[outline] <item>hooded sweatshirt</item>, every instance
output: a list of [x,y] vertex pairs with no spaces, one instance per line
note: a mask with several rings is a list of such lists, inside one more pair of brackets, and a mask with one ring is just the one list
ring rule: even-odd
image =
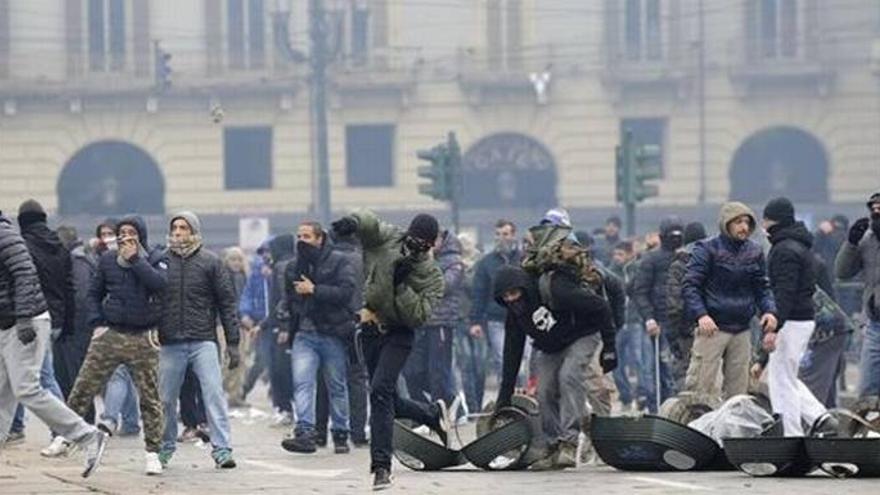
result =
[[749,216],[752,233],[757,225],[755,214],[745,204],[732,201],[722,206],[719,217],[719,234],[709,239],[697,242],[692,251],[682,289],[687,315],[695,325],[701,316],[710,315],[722,332],[737,333],[748,330],[750,321],[756,314],[777,313],[773,296],[769,284],[764,254],[760,246],[750,239],[740,241],[730,236],[727,227],[730,222],[743,215]]
[[38,272],[41,288],[49,308],[53,328],[61,329],[63,334],[68,334],[74,331],[75,305],[72,275],[72,260],[69,252],[64,246],[56,233],[47,226],[45,213],[38,215],[31,213],[27,215],[20,215],[18,219],[21,230],[21,235],[27,246]]
[[521,268],[507,266],[500,269],[495,279],[494,288],[495,297],[499,304],[504,304],[503,296],[506,291],[518,288],[524,293],[518,302],[508,305],[505,326],[505,338],[503,354],[502,379],[498,404],[508,404],[511,397],[522,358],[526,336],[531,337],[534,348],[546,353],[558,353],[580,338],[597,333],[602,333],[603,342],[614,341],[614,324],[610,306],[603,297],[580,283],[578,275],[569,267],[558,268],[553,272],[550,282],[553,311],[541,299],[537,280]]
[[815,254],[811,251],[813,237],[804,224],[800,221],[789,224],[777,224],[770,228],[768,232],[772,246],[769,252],[767,261],[771,287],[778,310],[778,328],[782,330],[785,320],[803,321],[814,321],[815,315],[813,299],[817,281]]

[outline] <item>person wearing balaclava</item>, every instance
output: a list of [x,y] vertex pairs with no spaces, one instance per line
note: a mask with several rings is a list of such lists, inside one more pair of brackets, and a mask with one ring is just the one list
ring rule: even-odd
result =
[[414,330],[427,322],[444,293],[444,276],[430,254],[439,234],[439,224],[433,216],[426,214],[416,215],[406,230],[380,221],[376,215],[368,211],[359,211],[333,222],[333,229],[336,235],[342,237],[353,234],[360,240],[363,249],[365,282],[364,293],[364,306],[360,313],[361,334],[360,342],[371,379],[370,394],[371,467],[374,491],[390,487],[393,482],[391,475],[392,435],[395,417],[411,419],[418,424],[426,425],[439,436],[444,445],[448,445],[449,418],[444,401],[428,404],[402,398],[397,395],[397,381],[411,351],[414,338]]
[[[776,307],[768,279],[765,258],[761,246],[750,239],[757,225],[755,215],[749,207],[739,202],[730,202],[722,205],[719,216],[719,235],[694,244],[688,264],[682,290],[687,318],[697,328],[685,382],[686,390],[718,398],[723,395],[723,400],[747,392],[752,345],[749,331],[751,320],[758,315],[763,331],[772,332],[777,328]],[[722,374],[722,389],[718,390],[717,383],[719,370]]]
[[234,369],[240,364],[239,343],[239,323],[237,315],[237,298],[232,281],[219,256],[202,246],[200,219],[193,212],[181,212],[171,218],[168,240],[168,288],[164,293],[162,318],[159,326],[160,354],[160,390],[165,418],[165,427],[159,459],[163,468],[168,465],[176,449],[178,400],[188,366],[199,381],[208,423],[212,458],[217,468],[227,469],[237,467],[232,454],[227,404],[223,384],[216,325],[218,318],[225,332],[228,369]]
[[[522,253],[517,244],[517,227],[512,221],[500,219],[495,223],[494,236],[494,249],[482,257],[475,266],[472,286],[469,337],[469,344],[475,348],[482,348],[481,344],[484,340],[489,346],[489,363],[491,372],[500,378],[504,337],[504,323],[506,316],[506,309],[497,303],[492,293],[493,281],[499,270],[505,266],[518,266],[522,260]],[[475,388],[468,400],[468,408],[472,411],[482,410],[486,371],[485,365],[477,372]]]
[[[659,231],[660,241],[660,248],[646,252],[641,261],[633,284],[632,297],[645,325],[649,339],[645,339],[643,347],[643,365],[651,368],[651,384],[646,384],[650,395],[654,400],[649,400],[649,411],[656,412],[657,404],[675,394],[675,384],[672,374],[672,364],[666,332],[670,331],[666,310],[666,288],[668,271],[676,250],[683,245],[683,224],[678,217],[668,217],[661,222]],[[660,391],[655,390],[657,380],[655,376],[655,348],[659,348],[660,354]],[[659,393],[660,401],[655,399]],[[656,346],[652,339],[657,339]]]
[[835,265],[837,277],[843,280],[847,280],[862,274],[865,283],[863,293],[864,312],[869,322],[865,335],[861,357],[859,393],[860,397],[880,395],[880,190],[871,195],[866,204],[870,213],[869,217],[859,219],[852,224],[849,231],[847,242],[843,243],[837,256]]
[[331,412],[331,428],[335,454],[349,453],[348,443],[350,414],[348,392],[348,344],[355,332],[354,317],[360,309],[360,297],[354,293],[358,287],[356,266],[341,252],[336,250],[320,223],[307,221],[300,224],[297,229],[296,262],[287,265],[284,276],[284,296],[281,300],[279,313],[285,315],[285,322],[292,337],[291,353],[294,403],[296,420],[293,436],[282,441],[281,445],[287,452],[316,453],[316,393],[319,378],[325,381]]

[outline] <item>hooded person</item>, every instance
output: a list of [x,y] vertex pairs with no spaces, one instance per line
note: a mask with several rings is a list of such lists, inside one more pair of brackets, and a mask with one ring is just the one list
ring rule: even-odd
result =
[[763,226],[768,235],[771,246],[767,259],[769,277],[777,308],[778,328],[767,333],[764,338],[764,349],[770,353],[767,369],[769,394],[773,411],[782,417],[785,436],[804,436],[802,421],[812,424],[827,411],[824,407],[798,378],[799,366],[815,328],[815,313],[813,299],[817,284],[816,261],[812,250],[813,236],[802,222],[796,221],[794,207],[789,199],[783,197],[774,199],[767,203],[763,213]]
[[837,255],[835,266],[837,277],[843,280],[849,280],[861,274],[864,279],[863,302],[864,312],[868,320],[861,358],[859,393],[860,397],[880,395],[880,190],[871,195],[866,204],[869,211],[869,217],[863,217],[854,222],[848,232],[847,241],[843,243]]
[[[752,317],[759,316],[762,328],[766,331],[774,331],[777,324],[776,316],[777,311],[767,274],[766,261],[760,245],[750,239],[757,225],[755,215],[749,207],[739,202],[730,202],[722,205],[719,216],[719,234],[711,238],[696,242],[691,253],[682,289],[687,317],[697,328],[684,388],[698,393],[726,399],[747,392],[748,385],[751,345],[749,328]],[[722,391],[717,389],[717,377],[720,370],[723,377]]]
[[[633,283],[632,297],[645,325],[646,331],[650,337],[658,339],[655,346],[646,341],[643,347],[643,363],[651,367],[651,377],[655,372],[655,347],[660,350],[659,380],[661,389],[659,393],[661,402],[675,393],[675,382],[672,372],[673,364],[669,349],[667,333],[669,326],[666,303],[666,291],[668,271],[676,250],[682,246],[684,226],[679,218],[672,216],[661,220],[659,235],[661,248],[648,251],[642,257]],[[658,379],[655,376],[647,386],[651,395],[656,395],[658,391],[653,390]],[[649,401],[649,410],[656,413],[657,401]]]
[[360,241],[363,249],[365,282],[364,293],[364,306],[360,314],[362,351],[371,377],[370,398],[371,422],[371,467],[374,489],[386,489],[393,483],[391,475],[392,434],[395,417],[406,418],[427,426],[439,435],[445,445],[448,439],[449,420],[444,400],[429,404],[399,397],[397,393],[397,380],[412,348],[415,329],[425,324],[442,298],[444,290],[443,274],[429,254],[439,236],[439,224],[433,216],[423,213],[415,216],[406,230],[380,221],[376,215],[368,211],[358,211],[333,223],[333,230],[337,236],[355,235]]
[[510,404],[527,336],[531,338],[536,354],[534,358],[538,387],[538,399],[548,455],[539,467],[561,469],[575,466],[577,459],[576,451],[587,399],[587,369],[598,354],[602,352],[602,368],[610,367],[614,363],[607,362],[602,349],[603,342],[614,343],[614,323],[611,308],[598,288],[584,283],[574,264],[562,264],[537,279],[518,267],[503,267],[495,278],[494,291],[497,301],[506,307],[504,358],[503,372],[496,409]]
[[160,390],[165,416],[165,428],[159,459],[164,469],[170,461],[177,445],[177,413],[178,399],[188,367],[192,370],[200,385],[207,421],[210,428],[211,455],[218,468],[234,468],[236,464],[232,456],[229,421],[217,337],[217,320],[225,332],[228,369],[236,369],[240,363],[239,344],[239,323],[237,315],[237,299],[233,283],[219,256],[202,246],[200,220],[193,212],[183,211],[171,217],[168,241],[168,277],[171,281],[164,293],[162,315],[159,327],[160,353]]
[[88,323],[93,332],[87,355],[68,400],[70,407],[80,415],[84,415],[93,407],[94,397],[104,388],[114,371],[121,365],[127,366],[139,396],[146,448],[145,471],[150,476],[163,472],[158,456],[163,426],[162,409],[158,391],[158,370],[159,354],[154,331],[159,321],[161,310],[161,296],[167,286],[167,259],[163,250],[149,249],[146,224],[141,217],[131,216],[122,219],[117,226],[118,250],[105,252],[100,256],[88,294]]

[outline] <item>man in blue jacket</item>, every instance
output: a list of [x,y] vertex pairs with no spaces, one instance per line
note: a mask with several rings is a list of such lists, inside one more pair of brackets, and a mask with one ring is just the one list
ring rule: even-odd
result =
[[749,239],[757,226],[756,217],[750,208],[740,202],[729,202],[722,206],[719,217],[719,235],[697,243],[692,251],[682,289],[687,312],[697,327],[690,363],[685,381],[685,389],[712,396],[720,395],[716,385],[719,368],[723,373],[722,391],[724,399],[747,392],[751,351],[749,324],[753,316],[760,315],[760,323],[765,332],[775,331],[777,324],[774,299],[770,288],[764,254],[760,246]]

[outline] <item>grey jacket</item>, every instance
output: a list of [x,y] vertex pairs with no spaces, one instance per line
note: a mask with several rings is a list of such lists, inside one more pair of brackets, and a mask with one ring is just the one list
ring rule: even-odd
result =
[[843,243],[836,258],[835,269],[837,277],[844,280],[853,278],[860,273],[864,275],[865,287],[863,293],[863,299],[865,314],[875,321],[880,321],[880,241],[873,231],[869,229],[858,245],[854,246],[848,242]]

